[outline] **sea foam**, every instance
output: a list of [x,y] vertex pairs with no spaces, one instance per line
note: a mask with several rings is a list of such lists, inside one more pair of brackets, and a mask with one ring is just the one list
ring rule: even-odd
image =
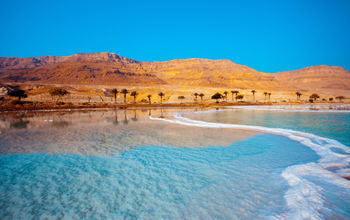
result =
[[287,105],[275,105],[271,106],[267,105],[257,106],[228,106],[224,108],[228,109],[235,109],[264,111],[268,111],[289,112],[301,112],[306,113],[304,112],[313,113],[350,113],[350,105],[346,104],[342,104],[344,105],[302,105],[298,106],[294,105],[293,106]]
[[282,172],[282,176],[288,183],[290,187],[284,195],[287,205],[287,212],[270,217],[273,219],[322,219],[321,210],[327,209],[324,205],[325,201],[322,195],[322,187],[308,180],[308,177],[312,177],[323,178],[321,180],[348,190],[350,189],[350,182],[342,177],[350,177],[350,171],[349,167],[350,161],[350,148],[342,144],[335,140],[318,136],[313,134],[287,129],[248,125],[230,124],[217,123],[195,120],[183,117],[183,113],[174,116],[173,118],[157,118],[150,116],[151,120],[160,120],[181,125],[212,128],[219,128],[238,129],[259,131],[288,137],[288,138],[299,142],[315,151],[321,157],[317,163],[310,163],[299,165],[294,165],[287,168]]

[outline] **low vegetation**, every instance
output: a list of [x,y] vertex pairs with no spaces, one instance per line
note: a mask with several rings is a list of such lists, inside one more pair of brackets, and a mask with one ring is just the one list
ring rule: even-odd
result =
[[57,97],[56,102],[57,102],[65,96],[71,93],[69,92],[65,89],[61,88],[54,88],[49,91],[49,92],[52,97],[52,98]]
[[[16,88],[16,89],[8,92],[7,96],[0,96],[0,102],[1,106],[0,110],[9,109],[17,109],[21,108],[26,109],[31,108],[35,109],[46,108],[77,107],[80,105],[91,107],[116,107],[117,103],[121,107],[126,107],[130,105],[141,105],[148,104],[154,106],[166,106],[179,104],[186,105],[199,105],[203,106],[220,103],[220,105],[231,105],[235,102],[237,103],[256,104],[269,102],[270,104],[272,92],[264,91],[259,93],[255,90],[246,91],[242,94],[237,90],[233,90],[217,92],[210,96],[205,100],[206,95],[204,93],[196,92],[186,95],[176,95],[172,94],[166,97],[163,91],[156,93],[159,97],[159,102],[152,103],[152,94],[143,93],[143,94],[138,91],[129,91],[126,89],[118,89],[118,88],[90,91],[84,95],[84,100],[78,103],[75,101],[73,106],[72,96],[69,96],[71,102],[63,102],[63,98],[72,92],[73,96],[77,94],[84,94],[77,89],[73,88],[69,91],[62,87],[55,87],[45,91],[47,97],[51,97],[54,102],[42,101],[38,101],[38,95],[35,99],[31,98],[34,94],[31,89],[27,90]],[[333,102],[335,101],[342,102],[347,98],[341,95],[334,97],[320,97],[318,93],[313,93],[309,96],[303,95],[309,99],[307,100],[301,100],[302,93],[297,90],[294,94],[296,95],[296,99],[283,100],[279,97],[272,101],[274,102],[278,99],[283,102],[287,103],[294,102],[292,103],[319,102]],[[253,98],[248,101],[243,101],[245,95],[249,95],[250,92]],[[118,103],[118,96],[119,94],[123,96],[123,103]],[[171,97],[177,97],[178,102],[171,101]],[[210,99],[215,100],[215,102],[209,102]],[[129,99],[134,101],[128,103]],[[164,100],[167,100],[165,104],[163,104]],[[15,97],[16,99],[10,98]]]
[[215,93],[211,98],[211,99],[215,99],[217,104],[218,103],[220,102],[218,100],[223,98],[223,95],[219,93]]
[[19,101],[23,98],[27,98],[28,97],[25,91],[20,89],[15,90],[11,91],[8,93],[8,95],[13,97],[17,97]]

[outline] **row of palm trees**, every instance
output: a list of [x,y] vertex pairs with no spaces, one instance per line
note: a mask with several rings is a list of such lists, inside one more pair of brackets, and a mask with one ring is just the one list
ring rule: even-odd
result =
[[[126,89],[122,89],[121,91],[115,88],[109,92],[114,96],[115,103],[117,103],[117,97],[118,93],[123,94],[124,98],[124,102],[125,104],[128,92],[133,98],[133,102],[136,103],[136,97],[140,94],[136,91],[131,92]],[[70,93],[66,90],[62,88],[55,88],[48,91],[52,97],[57,96],[57,100]],[[18,89],[13,91],[9,93],[9,96],[13,96],[18,97],[18,100],[21,100],[21,98],[26,98],[27,96],[26,91]],[[219,93],[214,94],[211,98],[216,100],[223,99],[227,101],[229,92],[224,90],[223,94]],[[241,100],[245,97],[236,90],[231,90],[232,100],[237,102],[237,100]],[[199,101],[198,100],[198,95],[203,103],[204,93],[198,93],[196,92],[193,94],[195,98],[195,102]],[[320,96],[314,92],[309,98],[310,101],[316,101]],[[272,93],[264,91],[263,93],[266,101],[268,96],[268,99],[270,102],[271,94]],[[158,95],[160,98],[160,103],[162,104],[165,94],[161,91]],[[296,94],[298,101],[303,94],[298,91],[294,94]],[[334,98],[337,99],[341,102],[346,97],[342,96],[338,96]],[[255,94],[258,92],[255,90],[251,90],[253,97],[253,101],[255,101]],[[147,96],[149,104],[151,104],[152,95],[148,94]],[[182,100],[186,98],[183,96],[179,96],[178,99]],[[333,98],[329,98],[329,101],[333,101]]]
[[[308,98],[310,98],[309,101],[312,102],[316,101],[319,97],[320,99],[320,96],[318,94],[314,93]],[[346,98],[343,96],[337,96],[334,98],[339,100],[339,102],[342,102],[343,98],[344,99]],[[302,94],[297,92],[297,95],[299,98],[300,101],[300,97]],[[327,100],[332,101],[334,100],[333,97],[331,97]],[[321,100],[326,101],[326,99],[324,98]]]
[[[134,100],[133,102],[136,103],[136,97],[140,94],[135,91],[130,92],[126,89],[122,89],[120,92],[117,88],[111,90],[111,93],[114,95],[115,103],[117,103],[117,94],[119,93],[123,94],[124,98],[124,103],[126,103],[126,97],[129,92],[131,97],[132,96]],[[211,98],[217,100],[218,103],[218,99],[226,99],[226,102],[229,92],[224,90],[223,95],[219,93],[214,94]],[[235,101],[239,100],[239,99],[243,100],[244,96],[238,93],[240,92],[236,90],[232,90],[231,92],[230,90],[232,97],[232,101],[233,101],[235,97]],[[203,102],[203,97],[206,96],[202,93],[198,93],[196,92],[193,94],[195,98],[195,102],[199,101],[198,100],[198,95],[201,99],[201,102]],[[158,95],[160,98],[161,105],[162,104],[163,98],[166,95],[162,92],[161,91]],[[267,95],[270,101],[271,93],[266,92],[262,93],[265,95],[265,101],[267,97]],[[149,103],[150,104],[151,104],[151,100],[152,96],[153,95],[149,94],[147,96]],[[251,92],[253,95],[253,99],[255,102],[255,96],[256,90],[252,90]],[[182,100],[186,98],[183,96],[179,96],[177,99]]]
[[[117,103],[117,94],[119,93],[123,94],[124,98],[124,103],[126,103],[126,99],[128,92],[133,98],[133,103],[136,104],[136,97],[140,94],[136,91],[129,92],[126,88],[119,91],[116,88],[111,90],[111,93],[114,95],[115,103]],[[55,96],[62,97],[71,93],[66,90],[59,88],[55,88],[49,91],[51,96]],[[231,90],[232,100],[233,102],[235,97],[235,101],[244,99],[244,97],[239,91],[235,90]],[[19,100],[23,97],[26,98],[27,96],[24,90],[16,90],[8,95],[13,96],[18,96]],[[224,90],[223,95],[219,93],[214,94],[211,98],[216,100],[221,99],[227,99],[229,92]],[[203,102],[203,97],[206,96],[202,93],[198,93],[196,92],[193,94],[195,98],[195,102],[199,101],[198,100],[198,95],[201,99],[201,102]],[[320,96],[314,92],[309,98],[309,100],[317,101]],[[263,93],[266,101],[268,96],[268,99],[270,102],[272,93],[264,91]],[[158,95],[160,98],[160,103],[162,104],[165,94],[161,91]],[[300,99],[303,94],[298,91],[295,93],[297,98],[300,102]],[[250,90],[253,96],[253,100],[255,103],[255,94],[258,92],[255,90]],[[346,97],[342,96],[338,96],[334,98],[337,99],[341,102]],[[151,104],[152,95],[148,94],[147,96],[149,104]],[[186,98],[183,96],[179,96],[178,99],[182,100]],[[333,100],[333,98],[329,98],[329,102]]]
[[[216,99],[218,102],[218,99],[226,99],[227,102],[227,97],[229,92],[225,91],[223,93],[224,95],[217,93],[212,96],[212,99]],[[234,99],[234,94],[235,96],[235,101],[239,100],[244,98],[244,96],[238,93],[240,92],[236,90],[232,90],[231,92],[232,98],[232,102]],[[266,101],[268,95],[268,99],[270,100],[271,96],[272,93],[266,92],[264,92],[265,100]],[[255,95],[257,91],[255,90],[251,90],[251,92],[253,96],[253,101],[255,101]]]
[[[112,89],[111,92],[114,95],[115,103],[117,102],[117,94],[120,93],[124,95],[124,103],[126,103],[126,97],[129,92],[127,89],[122,89],[120,92],[116,89]],[[219,99],[227,100],[229,92],[224,90],[223,94],[219,93],[214,94],[211,98],[216,100],[218,102]],[[242,100],[244,97],[239,91],[235,90],[231,90],[232,100],[233,101]],[[203,102],[203,97],[206,96],[202,93],[197,93],[196,91],[193,95],[195,96],[194,101],[197,102],[198,100],[198,95],[201,99],[201,102]],[[272,93],[264,91],[263,94],[266,102],[267,98],[270,102]],[[316,101],[316,100],[321,97],[317,94],[315,93],[310,96],[310,100]],[[135,91],[130,92],[130,96],[133,96],[134,102],[135,104],[136,102],[136,96],[140,94]],[[160,98],[161,105],[162,104],[163,98],[166,95],[162,92],[161,91],[158,95]],[[298,91],[295,93],[297,97],[297,100],[301,100],[300,99],[303,94]],[[334,98],[337,99],[341,102],[346,97],[342,96],[338,96]],[[253,97],[253,101],[255,101],[255,94],[258,92],[255,90],[251,90],[252,95]],[[148,94],[147,96],[149,104],[151,104],[151,101],[152,95]],[[180,100],[184,100],[186,98],[183,96],[178,96],[179,101]],[[333,101],[333,98],[330,98],[329,101]]]
[[[116,104],[117,102],[117,94],[119,93],[123,94],[124,98],[124,103],[126,103],[126,99],[127,95],[129,92],[127,89],[123,89],[119,92],[116,88],[114,89],[112,89],[111,92],[114,96],[115,102]],[[132,96],[134,100],[133,102],[136,103],[136,97],[140,94],[135,91],[132,91],[130,94],[130,96]],[[161,105],[162,104],[163,98],[166,95],[162,92],[161,91],[158,95],[160,98]],[[151,104],[151,100],[152,96],[153,95],[149,94],[147,96],[149,103],[150,104]]]

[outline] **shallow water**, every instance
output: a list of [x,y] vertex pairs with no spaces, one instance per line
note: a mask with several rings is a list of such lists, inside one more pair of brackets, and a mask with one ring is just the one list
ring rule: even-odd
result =
[[[73,112],[10,114],[0,116],[0,208],[0,218],[5,219],[49,218],[142,219],[297,219],[322,219],[327,218],[344,219],[350,217],[350,185],[334,170],[322,168],[323,164],[330,164],[323,157],[328,154],[321,154],[299,140],[268,131],[240,128],[240,129],[206,125],[173,123],[172,117],[159,117],[171,113],[186,112],[190,110],[161,110],[129,110],[86,112]],[[207,120],[221,119],[223,114],[226,119],[238,117],[236,113],[228,109],[227,113],[215,112],[191,115]],[[333,151],[346,156],[347,151],[335,144]],[[320,145],[329,143],[325,140],[308,137]],[[254,120],[258,123],[262,116],[256,116]],[[330,155],[331,159],[338,159],[337,155]],[[281,116],[281,127],[286,124]],[[158,120],[148,120],[149,115]],[[246,117],[252,114],[247,111]],[[334,123],[334,127],[341,126]]]
[[336,140],[350,147],[350,112],[341,112],[336,111],[328,112],[319,112],[322,110],[311,111],[313,110],[305,111],[307,109],[298,109],[299,111],[277,111],[279,108],[273,108],[273,112],[267,108],[258,109],[260,108],[255,106],[255,111],[250,107],[246,109],[229,109],[218,111],[214,111],[203,114],[192,114],[190,118],[212,122],[232,124],[257,125],[266,127],[277,128],[283,128],[312,133],[324,137],[328,137]]

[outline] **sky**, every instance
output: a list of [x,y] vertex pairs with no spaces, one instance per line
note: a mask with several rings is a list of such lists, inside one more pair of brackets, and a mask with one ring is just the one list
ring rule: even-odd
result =
[[109,52],[140,61],[165,61],[175,59],[197,58],[220,59],[227,59],[263,72],[275,72],[300,69],[304,67],[318,65],[335,65],[350,70],[350,0],[212,0],[149,0],[145,1],[117,0],[112,1],[104,0],[93,1],[57,0],[0,0],[0,57],[32,57],[49,55],[66,56],[78,53]]

